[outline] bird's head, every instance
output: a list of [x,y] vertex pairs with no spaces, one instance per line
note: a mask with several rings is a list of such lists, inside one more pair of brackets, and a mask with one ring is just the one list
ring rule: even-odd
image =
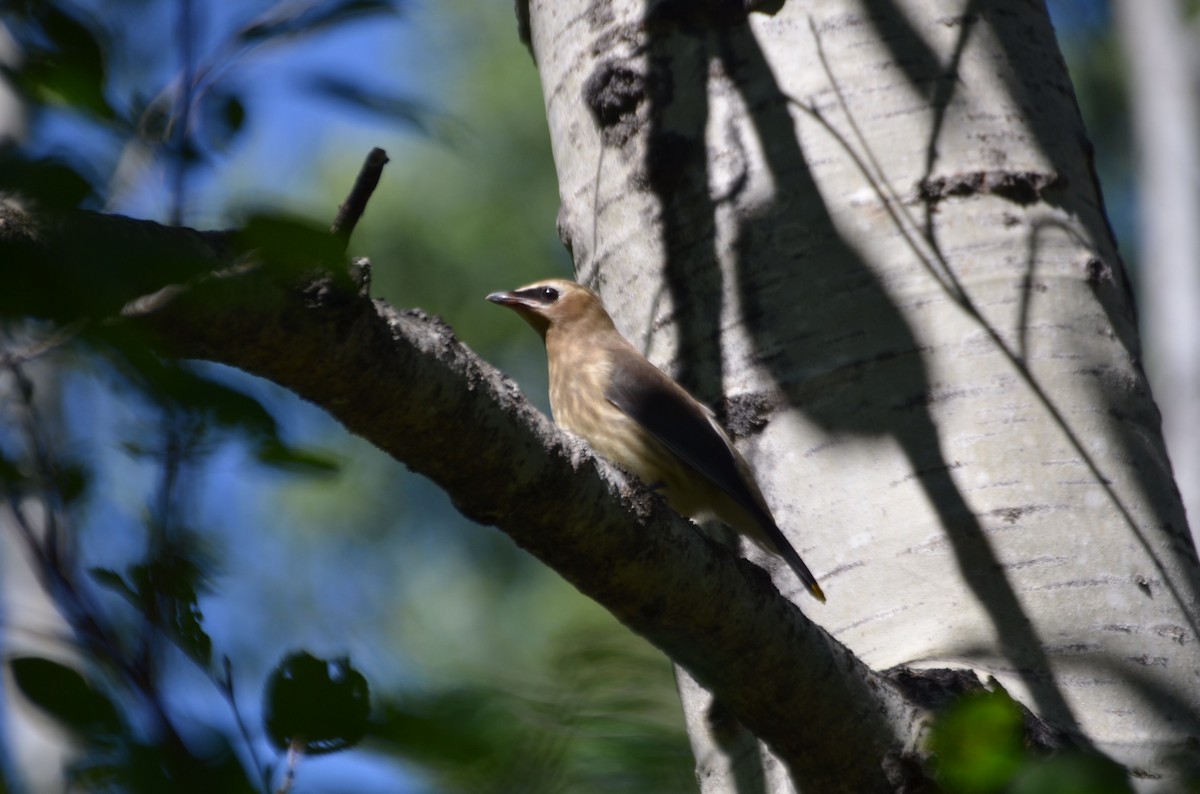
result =
[[544,338],[551,329],[561,332],[574,333],[611,328],[612,323],[599,298],[593,291],[575,282],[559,279],[548,279],[535,282],[511,291],[490,293],[487,297],[488,301],[513,309]]

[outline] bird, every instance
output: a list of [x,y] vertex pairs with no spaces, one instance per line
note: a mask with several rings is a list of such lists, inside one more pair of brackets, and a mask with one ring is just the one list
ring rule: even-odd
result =
[[748,465],[712,412],[665,373],[658,369],[619,332],[595,291],[565,279],[549,279],[485,296],[488,301],[512,309],[540,334],[545,344],[549,373],[549,398],[555,423],[586,440],[596,453],[630,471],[653,490],[662,494],[671,508],[686,517],[700,522],[714,517],[787,562],[810,593],[823,603],[826,599],[814,576],[778,527]]

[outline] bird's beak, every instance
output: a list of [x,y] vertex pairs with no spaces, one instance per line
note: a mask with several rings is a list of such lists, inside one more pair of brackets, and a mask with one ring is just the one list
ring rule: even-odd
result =
[[495,292],[486,296],[487,301],[512,309],[544,338],[549,326],[549,321],[543,313],[544,306],[515,292]]
[[507,307],[518,310],[522,309],[531,310],[536,309],[536,304],[514,292],[501,291],[492,293],[486,296],[486,300]]
[[486,300],[502,305],[511,305],[521,302],[513,293],[500,291],[491,293],[486,296]]

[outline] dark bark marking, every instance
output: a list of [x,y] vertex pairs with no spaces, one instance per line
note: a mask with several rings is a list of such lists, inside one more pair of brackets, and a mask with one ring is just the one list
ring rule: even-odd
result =
[[924,179],[917,185],[917,198],[927,203],[934,204],[951,197],[978,195],[996,195],[1023,206],[1038,202],[1048,190],[1066,188],[1068,181],[1066,176],[1057,172],[1017,171],[974,171]]
[[634,134],[639,110],[647,100],[647,81],[646,76],[625,64],[606,61],[598,65],[585,82],[582,91],[582,98],[600,129],[606,145],[622,146]]

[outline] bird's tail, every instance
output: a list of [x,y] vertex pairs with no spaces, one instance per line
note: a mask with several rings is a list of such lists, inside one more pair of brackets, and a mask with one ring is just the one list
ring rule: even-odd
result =
[[724,503],[718,503],[715,513],[718,518],[763,549],[780,557],[787,563],[813,597],[825,604],[826,598],[812,573],[775,522],[761,495],[751,481],[745,481],[750,483],[742,500],[729,495]]
[[826,603],[826,597],[813,575],[799,555],[785,539],[782,543],[779,553],[797,575],[810,593],[822,603]]
[[756,517],[763,534],[768,540],[771,549],[785,560],[801,581],[809,592],[822,603],[826,603],[826,598],[815,577],[771,517],[765,511]]

